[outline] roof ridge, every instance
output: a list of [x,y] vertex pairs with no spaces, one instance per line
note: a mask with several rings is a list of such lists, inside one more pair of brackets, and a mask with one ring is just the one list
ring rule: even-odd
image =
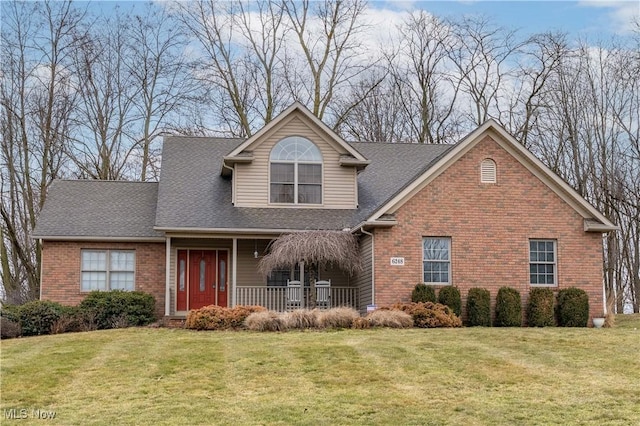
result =
[[61,178],[57,178],[52,181],[55,182],[65,182],[82,183],[93,182],[116,183],[124,183],[145,184],[158,184],[158,181],[145,181],[123,180],[101,179],[81,179]]

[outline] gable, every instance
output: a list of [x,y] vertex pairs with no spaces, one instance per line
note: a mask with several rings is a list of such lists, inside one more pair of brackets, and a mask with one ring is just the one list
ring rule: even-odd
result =
[[287,125],[288,122],[295,117],[302,121],[333,146],[334,149],[341,154],[351,158],[350,162],[361,167],[366,167],[368,160],[354,148],[348,144],[299,102],[296,102],[284,111],[250,138],[238,146],[225,157],[225,161],[232,163],[238,160],[245,162],[247,161],[241,157],[249,157],[251,152],[265,140],[273,132]]
[[[565,182],[556,175],[520,144],[500,126],[491,120],[470,134],[445,155],[435,164],[381,207],[367,219],[367,222],[375,222],[385,215],[392,215],[403,205],[420,191],[454,164],[459,161],[472,149],[487,138],[491,140],[505,151],[527,171],[528,175],[523,173],[522,179],[530,178],[536,179],[544,184],[583,218],[585,231],[606,232],[618,228],[592,206]],[[478,164],[476,180],[480,182],[481,160]],[[499,179],[499,166],[498,164],[497,179]]]
[[[278,117],[276,124],[270,126],[236,148],[224,158],[225,165],[223,169],[232,171],[232,202],[237,207],[268,208],[313,208],[336,209],[355,209],[358,205],[357,172],[369,163],[357,150],[316,123],[317,119],[310,117],[300,107]],[[322,200],[321,204],[306,205],[302,204],[283,205],[270,203],[270,155],[275,145],[282,140],[292,136],[299,136],[311,141],[318,149],[322,156]]]

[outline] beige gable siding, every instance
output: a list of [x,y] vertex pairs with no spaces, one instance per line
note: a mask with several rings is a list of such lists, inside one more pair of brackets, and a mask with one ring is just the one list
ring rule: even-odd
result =
[[[258,264],[261,256],[263,255],[269,240],[238,240],[237,275],[237,286],[266,286],[266,280],[258,271]],[[254,253],[256,250],[256,246],[260,257],[256,258],[254,257]]]
[[[307,138],[317,145],[323,155],[323,202],[322,207],[336,209],[352,209],[357,207],[356,178],[356,171],[354,167],[341,167],[339,163],[340,153],[336,151],[335,143],[331,143],[321,132],[315,130],[312,124],[302,120],[299,114],[295,114],[292,118],[284,122],[282,127],[265,136],[265,141],[254,149],[253,153],[254,161],[250,164],[237,164],[234,171],[235,206],[240,207],[282,207],[286,208],[290,206],[276,205],[269,205],[269,158],[271,150],[276,143],[287,136],[301,136]],[[293,205],[290,207],[301,208],[317,208],[317,205]]]

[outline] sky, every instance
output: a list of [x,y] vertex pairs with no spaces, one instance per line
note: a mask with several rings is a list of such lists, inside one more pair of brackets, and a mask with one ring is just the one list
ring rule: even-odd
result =
[[[606,37],[612,34],[628,32],[631,28],[631,17],[640,17],[640,0],[604,0],[558,1],[554,0],[536,1],[523,1],[519,0],[503,1],[490,1],[478,0],[460,1],[452,0],[448,1],[399,2],[387,2],[388,7],[420,7],[439,16],[459,16],[465,14],[483,14],[493,18],[502,26],[518,29],[526,33],[531,33],[557,30],[581,37]],[[371,4],[381,5],[380,1]]]
[[[399,12],[417,9],[423,9],[440,17],[457,17],[467,14],[482,14],[488,16],[499,25],[509,29],[517,29],[524,35],[540,32],[553,31],[567,32],[575,38],[605,39],[615,34],[628,35],[632,27],[631,21],[633,17],[640,20],[640,0],[577,0],[573,1],[549,0],[526,1],[522,0],[438,0],[417,1],[407,0],[369,0],[369,9]],[[116,1],[93,1],[91,8],[107,11],[117,5],[126,8],[136,3],[141,4],[146,0]],[[163,3],[163,0],[153,0],[158,3]]]

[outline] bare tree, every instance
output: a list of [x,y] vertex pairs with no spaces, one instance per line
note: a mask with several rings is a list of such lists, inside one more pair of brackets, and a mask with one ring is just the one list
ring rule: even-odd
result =
[[280,77],[282,64],[278,56],[284,39],[283,10],[276,4],[265,0],[255,4],[255,11],[247,8],[246,4],[241,1],[220,2],[213,0],[180,4],[179,18],[204,49],[204,55],[198,73],[204,84],[210,85],[209,98],[213,104],[217,115],[217,121],[225,126],[228,133],[235,136],[250,136],[254,128],[260,127],[270,121],[278,109],[285,106],[283,81]]
[[129,41],[133,24],[127,16],[118,11],[112,16],[101,18],[92,24],[89,34],[75,51],[74,58],[74,70],[79,98],[79,104],[74,116],[78,130],[75,134],[73,149],[69,153],[77,168],[79,176],[97,179],[117,180],[128,177],[129,157],[136,144],[131,139],[134,99],[141,93],[131,73],[132,65],[127,65],[133,58]]
[[[339,91],[349,92],[349,88],[358,80],[362,73],[371,68],[374,64],[361,62],[363,50],[359,37],[365,27],[360,20],[367,4],[361,0],[326,0],[317,2],[285,0],[283,4],[288,17],[288,24],[297,38],[299,49],[293,50],[285,59],[286,78],[293,97],[310,106],[312,113],[323,120]],[[336,112],[334,120],[336,127],[348,114],[348,106],[346,111]],[[362,99],[354,99],[350,105],[357,105]],[[297,60],[300,52],[303,60]]]
[[65,160],[64,151],[68,144],[71,127],[70,114],[75,105],[75,95],[71,87],[70,56],[77,45],[83,13],[73,7],[70,1],[60,2],[46,2],[38,3],[2,2],[2,34],[0,99],[2,110],[0,121],[2,126],[1,177],[2,199],[0,204],[1,222],[0,260],[2,281],[6,297],[14,303],[38,297],[40,265],[39,242],[32,240],[30,234],[35,225],[37,216],[45,200],[48,187],[52,180],[64,174]]
[[393,56],[389,66],[397,93],[404,111],[404,119],[411,129],[408,139],[418,143],[443,143],[451,140],[458,132],[455,116],[455,104],[463,79],[452,79],[448,70],[449,64],[448,55],[453,43],[453,37],[450,26],[436,17],[424,11],[412,13],[398,30],[401,41],[399,52]]
[[449,48],[449,56],[456,68],[461,84],[460,88],[471,103],[471,111],[465,111],[472,123],[477,126],[482,124],[491,117],[501,121],[500,113],[503,105],[502,99],[504,95],[503,83],[512,71],[510,63],[521,44],[514,32],[494,25],[485,17],[471,16],[452,23],[457,42]]
[[178,116],[191,102],[195,102],[196,87],[189,73],[190,62],[183,53],[187,45],[187,40],[180,26],[176,25],[164,8],[159,8],[148,4],[141,14],[135,15],[129,39],[131,57],[124,63],[131,76],[131,84],[139,90],[132,99],[132,112],[136,120],[132,136],[135,140],[136,148],[133,153],[139,153],[135,162],[140,171],[135,175],[142,181],[157,180],[159,173],[159,149],[155,143],[162,133],[179,126]]
[[346,138],[360,142],[375,142],[398,143],[410,141],[408,135],[410,134],[409,125],[405,119],[402,95],[397,91],[392,78],[384,70],[373,70],[371,77],[365,77],[352,88],[352,92],[362,101],[355,105],[351,105],[351,100],[347,99],[336,101],[347,103],[342,108],[345,112],[349,108],[349,113],[341,122],[336,130]]

